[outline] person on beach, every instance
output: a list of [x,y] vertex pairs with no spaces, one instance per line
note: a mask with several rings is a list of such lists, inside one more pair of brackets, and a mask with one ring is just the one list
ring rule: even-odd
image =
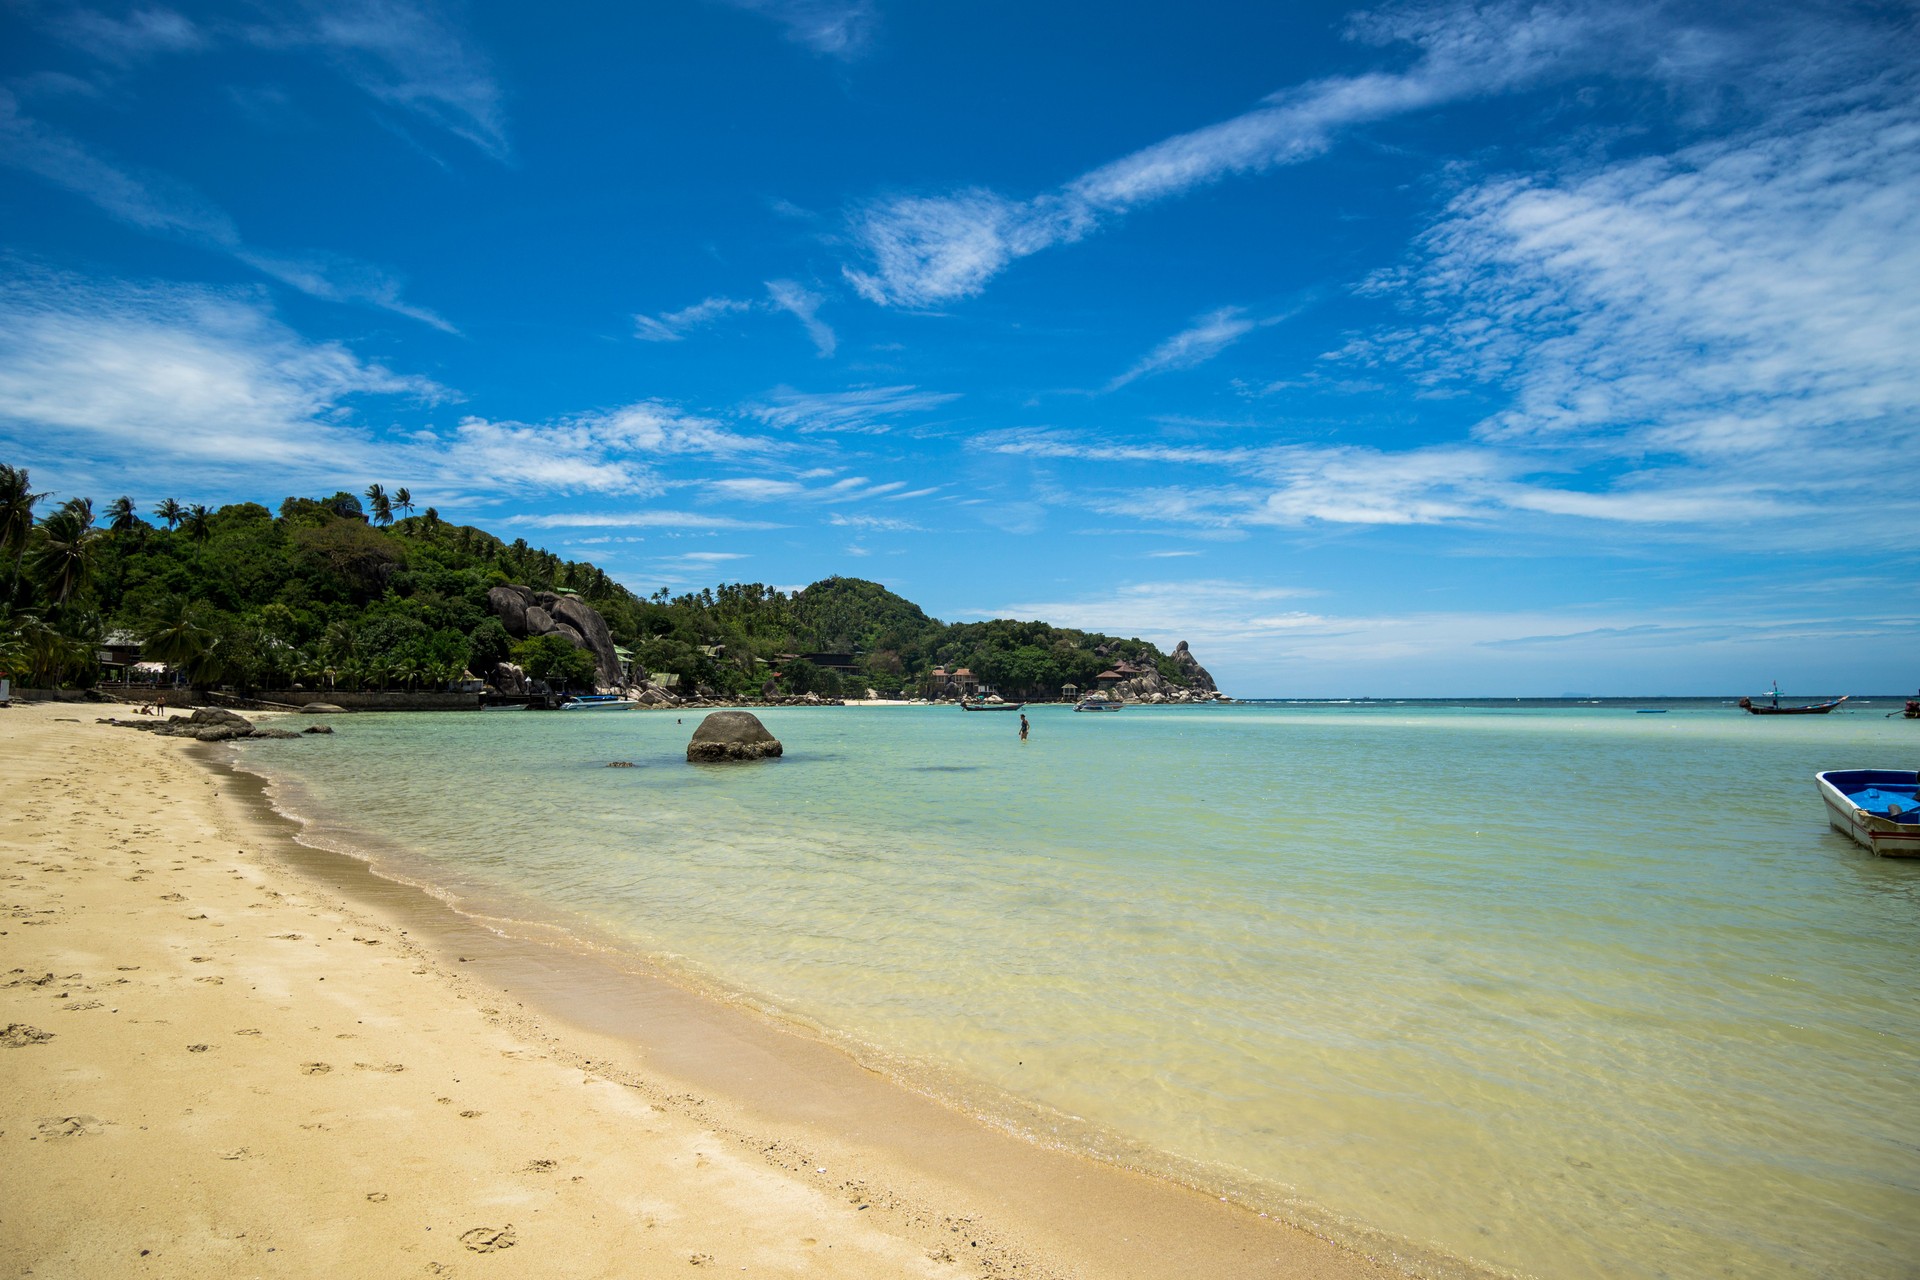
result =
[[1027,718],[1024,713],[1021,713],[1020,718],[1019,738],[1023,742],[1028,741],[1030,725]]

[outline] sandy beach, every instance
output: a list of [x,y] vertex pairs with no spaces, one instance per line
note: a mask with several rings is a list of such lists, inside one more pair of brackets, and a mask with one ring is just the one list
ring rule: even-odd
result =
[[0,710],[0,1027],[0,1146],[8,1192],[0,1202],[0,1271],[33,1276],[640,1276],[706,1274],[873,1276],[1388,1276],[1404,1272],[1224,1202],[1004,1134],[890,1083],[824,1043],[616,962],[491,934],[416,889],[381,880],[350,859],[302,847],[260,801],[258,785],[216,766],[207,748],[94,724],[94,706],[45,704]]

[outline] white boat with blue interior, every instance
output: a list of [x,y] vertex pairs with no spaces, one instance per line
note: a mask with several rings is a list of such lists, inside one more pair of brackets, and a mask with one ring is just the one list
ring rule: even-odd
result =
[[1830,825],[1881,857],[1920,857],[1920,801],[1915,794],[1920,785],[1920,773],[1905,770],[1857,769],[1820,772],[1815,778],[1827,809]]

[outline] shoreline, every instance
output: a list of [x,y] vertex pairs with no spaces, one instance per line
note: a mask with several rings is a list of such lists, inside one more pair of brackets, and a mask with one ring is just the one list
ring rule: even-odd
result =
[[[272,810],[263,779],[196,745],[189,755],[163,741],[91,724],[60,725],[66,704],[8,710],[0,763],[10,788],[29,775],[20,817],[2,826],[17,898],[75,885],[70,868],[49,872],[47,855],[89,865],[90,913],[141,917],[122,950],[170,940],[145,895],[124,876],[96,874],[160,829],[89,803],[78,789],[37,777],[36,766],[56,754],[114,777],[117,790],[198,826],[241,851],[219,857],[226,869],[181,864],[168,869],[193,904],[247,881],[267,901],[226,902],[216,925],[264,922],[268,911],[351,932],[367,945],[328,955],[329,999],[351,993],[378,1010],[394,1061],[440,1057],[449,1073],[511,1063],[505,1074],[550,1077],[507,1092],[525,1137],[567,1130],[574,1099],[551,1096],[554,1071],[581,1087],[644,1101],[645,1116],[598,1117],[599,1128],[573,1142],[617,1162],[624,1140],[665,1127],[721,1153],[743,1191],[677,1218],[723,1240],[750,1233],[776,1204],[792,1232],[817,1244],[836,1231],[833,1254],[786,1257],[764,1244],[742,1264],[704,1247],[722,1269],[804,1274],[829,1261],[831,1274],[1143,1277],[1265,1275],[1341,1278],[1431,1273],[1429,1259],[1371,1257],[1158,1178],[1051,1148],[988,1125],[884,1077],[824,1038],[693,991],[624,957],[597,956],[492,931],[424,890],[379,875],[363,860],[297,842],[295,820]],[[0,1129],[35,1142],[51,1110],[93,1115],[79,1100],[49,1105],[59,1077],[35,1077],[36,1064],[84,1049],[64,1077],[86,1076],[109,1093],[128,1088],[157,1050],[70,1035],[84,1021],[45,1008],[43,987],[1,989],[6,1020],[57,1033],[53,1041],[0,1050],[19,1108]],[[589,1257],[606,1236],[651,1246],[659,1219],[601,1203],[570,1229],[595,1238],[562,1255],[571,1273],[599,1275]],[[105,832],[78,850],[58,832],[34,840],[20,819],[44,821],[63,800]],[[29,946],[59,940],[66,920],[0,934],[0,968],[35,970]],[[172,999],[194,1016],[233,994],[217,984],[179,987],[199,976],[175,957]],[[428,1184],[465,1181],[461,1164],[434,1139],[407,1158]],[[0,1239],[0,1261],[53,1264],[59,1253],[36,1252],[15,1228]],[[214,1171],[207,1200],[259,1198],[231,1177],[250,1155]],[[651,1185],[681,1171],[626,1153],[625,1179]],[[424,1008],[461,1026],[459,1044],[409,1023]],[[464,1244],[437,1265],[512,1258],[515,1269],[536,1261],[526,1253],[484,1255]],[[246,937],[250,961],[268,967],[286,944],[270,935]],[[9,1215],[15,1225],[60,1214],[30,1194]],[[36,1156],[78,1157],[94,1140],[49,1139]],[[111,969],[78,964],[76,995],[95,989]],[[284,1119],[236,1114],[239,1131],[277,1129]],[[424,1133],[446,1114],[431,1102],[409,1121]],[[348,1218],[398,1216],[363,1197]],[[275,1274],[303,1274],[313,1260],[286,1255]],[[657,1260],[682,1268],[704,1251],[691,1243],[686,1254]],[[315,996],[280,1009],[303,1023]],[[103,1259],[72,1274],[120,1274]],[[562,1205],[547,1205],[546,1231],[567,1216]],[[196,1274],[226,1274],[203,1253]],[[47,957],[47,971],[64,973],[71,959]],[[474,1036],[513,1043],[479,1051]],[[554,1246],[573,1249],[573,1235],[559,1231]],[[631,1257],[608,1274],[635,1274]],[[275,1038],[299,1038],[290,1022]]]

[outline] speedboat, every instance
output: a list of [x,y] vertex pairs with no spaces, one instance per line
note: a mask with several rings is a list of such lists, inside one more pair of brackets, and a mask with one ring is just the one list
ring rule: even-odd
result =
[[1891,857],[1920,857],[1920,800],[1915,799],[1920,773],[1901,770],[1858,769],[1816,773],[1816,781],[1832,827],[1843,832],[1876,855]]
[[1077,712],[1116,712],[1122,709],[1122,704],[1117,700],[1109,700],[1103,694],[1095,693],[1081,700],[1073,709]]
[[594,694],[590,695],[578,695],[561,704],[559,711],[602,711],[635,709],[638,705],[637,701],[612,694]]
[[996,697],[977,696],[970,698],[963,698],[959,704],[963,711],[1017,711],[1025,704],[1021,702],[1007,702]]

